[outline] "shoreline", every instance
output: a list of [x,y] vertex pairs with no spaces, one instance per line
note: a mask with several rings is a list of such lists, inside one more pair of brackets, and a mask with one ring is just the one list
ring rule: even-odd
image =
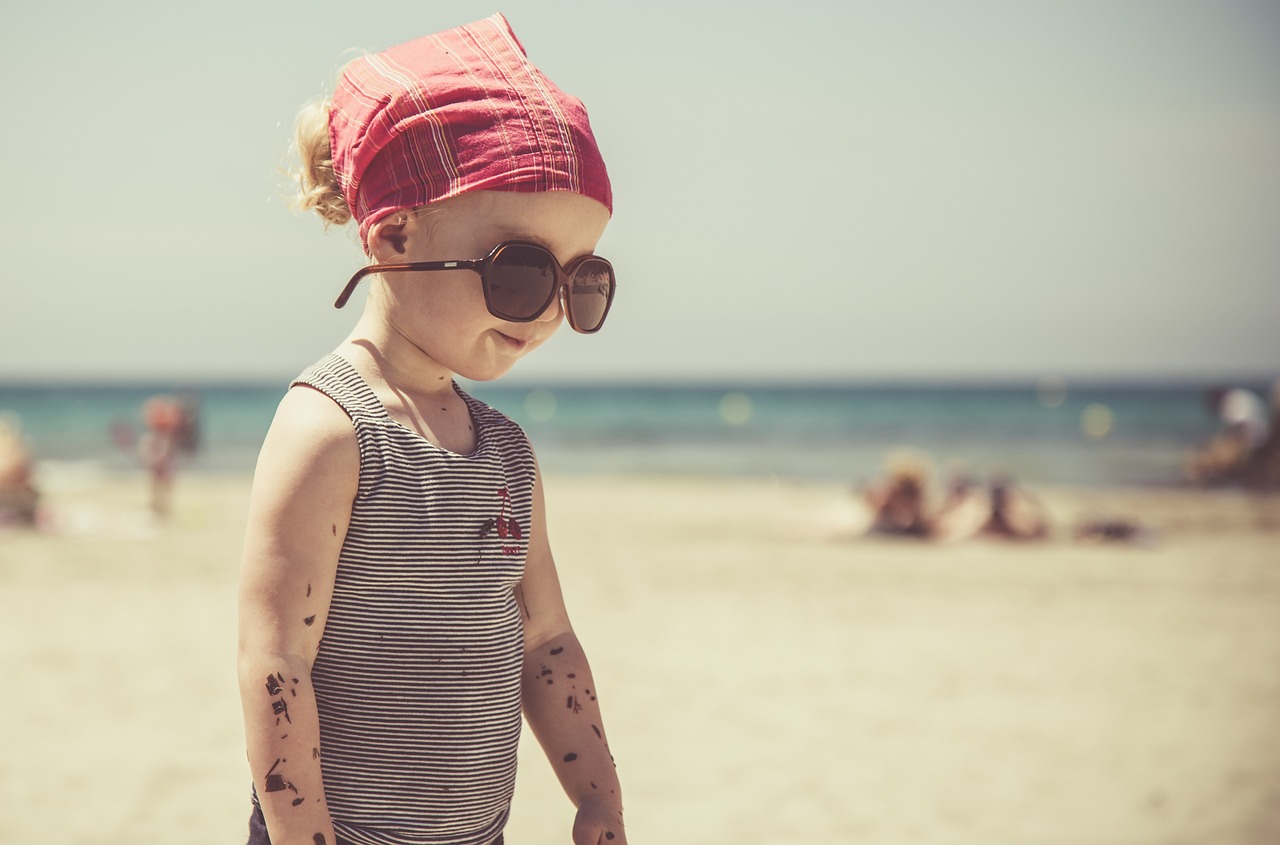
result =
[[[1188,484],[1041,483],[1029,482],[1017,485],[1038,499],[1048,512],[1053,530],[1047,541],[1061,540],[1062,530],[1088,515],[1111,515],[1128,518],[1153,529],[1192,532],[1230,525],[1280,531],[1280,490],[1253,490],[1236,485],[1199,487]],[[848,527],[866,523],[853,483],[820,478],[779,476],[775,474],[716,475],[711,473],[627,472],[549,472],[545,473],[548,491],[560,484],[571,489],[641,485],[660,491],[667,486],[712,488],[739,487],[762,492],[793,491],[795,508],[817,508],[822,512],[810,520],[819,531],[825,521],[833,539],[852,540]],[[43,465],[37,476],[45,509],[56,511],[69,509],[73,515],[87,508],[165,529],[165,521],[152,519],[146,511],[148,477],[138,468],[107,470],[93,462],[66,462],[51,467]],[[252,471],[222,470],[184,472],[178,471],[174,484],[175,507],[181,508],[183,500],[198,503],[212,494],[224,508],[239,490],[246,503],[252,481]],[[941,484],[933,484],[926,498],[936,505],[942,494]],[[65,533],[54,518],[51,534]],[[1252,515],[1242,523],[1241,514]]]

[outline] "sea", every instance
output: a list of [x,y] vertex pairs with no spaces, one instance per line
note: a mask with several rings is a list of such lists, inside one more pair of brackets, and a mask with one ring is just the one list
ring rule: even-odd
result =
[[[909,452],[933,467],[939,479],[962,470],[979,481],[1000,474],[1023,482],[1104,486],[1173,486],[1181,484],[1185,457],[1214,434],[1218,425],[1206,402],[1209,382],[1076,382],[1047,378],[993,383],[771,383],[559,384],[461,383],[462,388],[507,414],[526,428],[546,473],[718,476],[863,483],[881,476],[890,457]],[[142,429],[141,406],[149,397],[167,392],[199,401],[199,447],[180,464],[183,472],[242,473],[251,471],[284,384],[234,383],[131,383],[0,383],[0,415],[18,423],[38,463],[53,472],[137,472],[138,460],[125,435]],[[1266,394],[1265,383],[1234,384]]]

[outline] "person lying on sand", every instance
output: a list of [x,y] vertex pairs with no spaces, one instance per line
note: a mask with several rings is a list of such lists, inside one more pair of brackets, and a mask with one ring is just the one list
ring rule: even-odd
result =
[[34,463],[16,419],[8,416],[0,416],[0,527],[13,526],[33,526],[36,521],[37,508],[40,496],[34,482]]

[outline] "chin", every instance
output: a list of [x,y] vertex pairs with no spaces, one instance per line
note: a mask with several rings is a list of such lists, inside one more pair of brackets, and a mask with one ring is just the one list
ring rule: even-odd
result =
[[500,378],[510,372],[516,362],[514,360],[506,362],[493,362],[486,365],[454,371],[459,375],[470,381],[483,382],[492,381]]

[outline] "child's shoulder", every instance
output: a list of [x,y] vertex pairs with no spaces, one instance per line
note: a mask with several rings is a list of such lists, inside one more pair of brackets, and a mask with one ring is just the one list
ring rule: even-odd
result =
[[313,442],[320,440],[346,440],[354,437],[351,419],[345,410],[329,395],[305,383],[294,383],[286,392],[279,403],[272,424],[272,429],[280,429]]
[[255,477],[255,487],[263,485],[293,489],[299,484],[343,484],[345,479],[355,479],[359,466],[359,448],[350,418],[333,400],[319,391],[300,385],[288,390],[279,403],[260,452]]

